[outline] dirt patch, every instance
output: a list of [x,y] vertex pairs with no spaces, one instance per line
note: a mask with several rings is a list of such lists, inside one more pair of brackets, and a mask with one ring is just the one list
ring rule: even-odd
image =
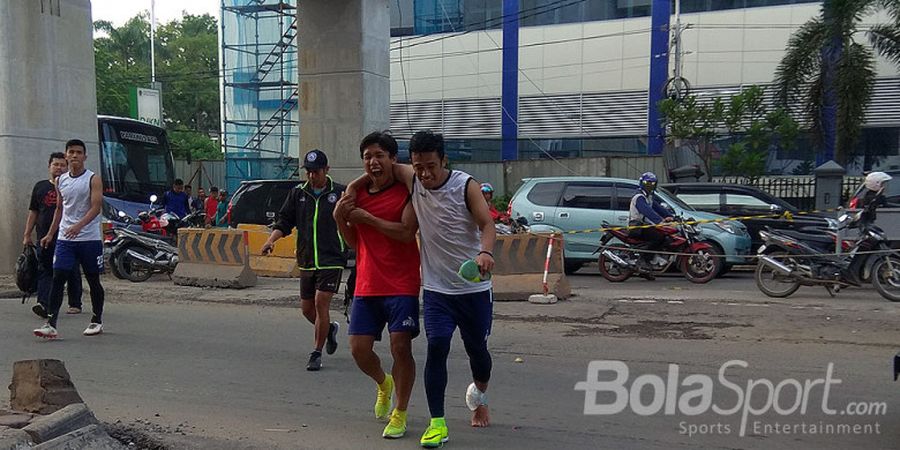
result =
[[144,450],[170,450],[170,447],[161,442],[160,440],[150,435],[142,424],[126,424],[118,422],[113,424],[104,424],[104,428],[109,435],[126,446],[131,449]]
[[709,333],[712,329],[720,329],[738,327],[751,327],[751,325],[726,322],[676,322],[652,320],[641,320],[636,323],[619,325],[611,324],[603,327],[574,325],[571,330],[563,335],[569,337],[576,337],[598,335],[617,337],[636,337],[660,339],[677,339],[700,340],[713,339],[713,335]]

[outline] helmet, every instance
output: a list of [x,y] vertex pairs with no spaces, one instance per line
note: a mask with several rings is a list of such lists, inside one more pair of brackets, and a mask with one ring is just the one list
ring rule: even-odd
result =
[[483,183],[480,185],[481,191],[481,192],[486,193],[492,193],[495,191],[494,190],[493,186],[489,183]]
[[639,182],[641,189],[649,193],[654,191],[656,188],[658,180],[656,175],[651,172],[646,172],[639,177]]
[[867,175],[865,179],[864,184],[866,188],[872,191],[880,191],[884,188],[886,183],[892,179],[891,176],[883,172],[872,172]]

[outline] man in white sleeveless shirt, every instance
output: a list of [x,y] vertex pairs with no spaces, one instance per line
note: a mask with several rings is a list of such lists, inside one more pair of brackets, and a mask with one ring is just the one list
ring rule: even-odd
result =
[[492,324],[492,285],[490,281],[472,281],[464,279],[457,272],[466,260],[475,260],[483,277],[493,269],[494,263],[492,253],[496,238],[494,224],[477,182],[466,173],[448,169],[443,137],[430,131],[420,131],[411,138],[409,148],[413,167],[395,165],[397,177],[410,187],[420,233],[420,248],[424,290],[424,326],[428,343],[428,352],[424,374],[426,394],[432,419],[420,442],[423,447],[439,447],[449,439],[444,413],[444,396],[447,383],[447,361],[453,334],[458,326],[469,359],[473,380],[466,394],[466,403],[473,412],[471,426],[486,427],[490,421],[485,394],[491,374],[492,362],[486,345]]
[[56,327],[62,301],[64,284],[76,266],[80,264],[89,285],[92,307],[91,322],[83,334],[87,336],[94,336],[102,333],[102,315],[104,303],[104,291],[100,281],[100,275],[103,271],[103,251],[100,224],[100,214],[102,206],[102,183],[100,177],[83,166],[87,157],[85,143],[74,138],[66,143],[66,156],[69,170],[60,176],[56,183],[57,195],[57,208],[48,234],[41,239],[42,247],[47,248],[58,233],[53,265],[54,272],[47,323],[33,332],[36,336],[53,340],[59,336]]

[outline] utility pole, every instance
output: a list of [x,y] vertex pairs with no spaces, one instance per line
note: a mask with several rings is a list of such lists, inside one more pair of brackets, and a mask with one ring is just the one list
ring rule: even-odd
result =
[[151,7],[150,8],[150,17],[151,21],[150,28],[151,70],[151,84],[155,85],[156,81],[155,60],[155,0],[150,0]]

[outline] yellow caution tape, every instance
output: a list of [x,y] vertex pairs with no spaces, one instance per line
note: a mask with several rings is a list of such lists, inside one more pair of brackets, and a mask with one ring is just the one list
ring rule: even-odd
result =
[[681,222],[669,222],[652,225],[645,225],[623,226],[601,228],[581,230],[563,231],[562,234],[574,234],[629,230],[653,228],[671,226],[676,226],[680,224],[692,225],[733,221],[768,218],[780,219],[788,221],[793,221],[795,215],[807,215],[839,211],[838,207],[829,209],[805,211],[794,213],[786,212],[779,214],[771,214],[744,216],[739,216],[716,219],[707,219],[693,220]]

